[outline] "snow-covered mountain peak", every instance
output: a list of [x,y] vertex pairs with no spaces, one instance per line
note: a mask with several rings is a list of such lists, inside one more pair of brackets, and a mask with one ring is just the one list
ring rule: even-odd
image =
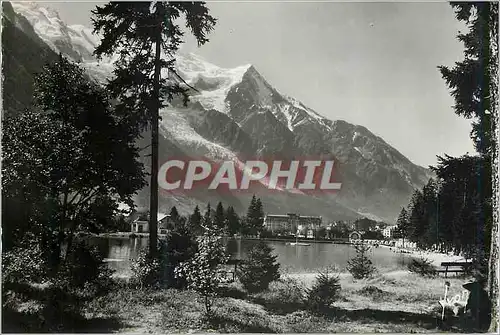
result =
[[[60,18],[57,11],[36,3],[14,2],[13,7],[18,14],[22,15],[30,22],[38,36],[56,52],[61,52],[73,60],[81,63],[93,78],[101,82],[111,77],[113,69],[113,62],[116,57],[104,58],[99,62],[93,55],[94,49],[99,44],[101,37],[93,33],[91,29],[82,25],[66,25]],[[189,84],[202,93],[194,96],[191,100],[199,103],[206,109],[214,109],[223,113],[227,113],[227,107],[225,101],[228,91],[235,85],[240,82],[247,71],[253,67],[249,64],[232,68],[221,68],[192,53],[179,52],[176,56],[176,66],[181,77]]]
[[11,2],[12,6],[17,13],[23,16],[30,22],[38,36],[48,45],[57,52],[61,52],[77,62],[94,61],[93,51],[99,40],[98,36],[93,35],[91,29],[80,25],[76,25],[68,26],[60,17],[57,11],[49,7],[33,2]]
[[55,38],[60,38],[64,36],[64,31],[66,26],[59,16],[57,12],[49,7],[43,7],[34,2],[12,2],[11,4],[16,12],[24,16],[32,25],[38,35],[50,46],[56,48],[51,41]]
[[205,109],[214,109],[223,113],[227,113],[227,107],[225,99],[230,89],[241,81],[243,77],[252,66],[251,64],[235,67],[237,68],[223,68],[210,63],[201,57],[192,53],[185,53],[179,52],[176,59],[176,63],[179,74],[185,81],[202,93],[194,96],[191,100],[200,102]]

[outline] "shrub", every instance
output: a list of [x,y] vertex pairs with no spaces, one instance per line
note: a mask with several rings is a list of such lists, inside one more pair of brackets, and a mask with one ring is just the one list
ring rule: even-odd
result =
[[131,267],[132,275],[131,280],[133,284],[138,285],[142,289],[146,287],[152,287],[159,286],[161,281],[160,275],[161,271],[161,265],[159,260],[151,257],[147,249],[142,249],[139,253],[138,257],[132,262]]
[[[34,316],[32,327],[35,332],[51,332],[69,329],[73,323],[84,318],[81,314],[84,301],[108,292],[113,282],[111,276],[112,272],[102,260],[101,256],[96,249],[89,246],[81,240],[76,240],[59,264],[57,272],[45,273],[47,263],[43,261],[41,249],[37,244],[33,244],[31,249],[19,248],[4,256],[3,268],[5,279],[11,281],[14,277],[19,280],[2,292],[5,303],[4,307],[11,308],[17,310],[16,306],[30,306],[26,314]],[[26,271],[24,277],[19,277],[20,270]]]
[[188,284],[185,278],[180,278],[175,276],[175,268],[181,263],[189,260],[195,255],[197,248],[196,240],[192,236],[186,229],[176,229],[167,236],[167,241],[165,247],[165,279],[168,286],[180,289],[186,288]]
[[302,283],[292,278],[285,278],[274,283],[273,287],[271,287],[271,292],[275,292],[278,298],[283,302],[288,304],[295,305],[302,304],[304,301],[306,290]]
[[324,311],[326,309],[334,302],[340,297],[340,292],[341,288],[340,281],[338,275],[334,275],[327,269],[319,272],[316,278],[316,280],[311,289],[307,290],[307,296],[306,305],[311,311],[318,312]]
[[427,259],[422,257],[423,258],[417,259],[413,258],[408,265],[408,269],[410,272],[418,274],[422,276],[432,277],[437,275],[437,270],[430,260]]
[[204,236],[198,238],[198,249],[193,258],[186,262],[182,262],[175,270],[175,274],[176,278],[181,278],[186,280],[188,287],[202,295],[205,308],[205,316],[210,319],[212,316],[212,305],[219,289],[220,284],[226,281],[225,273],[221,273],[220,265],[227,263],[228,259],[225,249],[220,237],[218,237],[214,231],[207,231]]
[[276,263],[277,256],[272,254],[273,250],[267,243],[262,241],[252,247],[248,254],[248,258],[242,263],[238,272],[238,277],[244,288],[250,293],[256,293],[268,289],[270,282],[280,279],[279,268],[279,263]]
[[105,293],[109,290],[112,284],[111,276],[113,272],[103,260],[102,256],[96,247],[91,247],[82,240],[77,240],[73,245],[71,249],[67,253],[66,259],[63,262],[58,276],[58,280],[76,289],[83,289],[92,295],[96,294]]
[[359,279],[368,278],[372,277],[376,270],[371,261],[367,255],[367,253],[371,247],[363,243],[359,243],[354,245],[356,252],[356,256],[352,259],[348,261],[347,270],[350,272],[354,279]]
[[302,308],[305,300],[306,289],[300,282],[292,278],[285,278],[271,283],[268,290],[255,295],[256,302],[266,307],[266,309],[271,309],[276,312],[286,314]]
[[383,300],[389,293],[378,288],[378,287],[371,285],[363,287],[363,288],[357,292],[361,295],[371,297],[372,299],[376,301]]
[[400,255],[397,259],[396,262],[399,268],[403,269],[407,269],[408,267],[411,263],[414,258],[408,256],[403,254],[404,255]]
[[42,256],[42,252],[39,244],[35,243],[31,243],[24,247],[17,247],[2,254],[2,283],[7,285],[15,283],[28,283],[32,282],[41,283],[46,277],[46,265]]

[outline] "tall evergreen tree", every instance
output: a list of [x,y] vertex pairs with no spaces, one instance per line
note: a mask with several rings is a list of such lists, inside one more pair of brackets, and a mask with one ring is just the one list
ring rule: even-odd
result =
[[219,202],[216,208],[215,214],[214,217],[214,225],[222,232],[224,231],[226,227],[225,216],[224,208],[221,202]]
[[247,214],[246,216],[247,218],[251,218],[254,217],[255,212],[256,208],[257,199],[255,195],[255,193],[252,197],[251,201],[247,210]]
[[[453,2],[451,4],[455,11],[457,19],[465,23],[468,29],[466,33],[459,33],[458,38],[464,45],[464,61],[456,62],[452,70],[444,66],[439,67],[441,73],[452,93],[455,100],[455,112],[459,115],[473,120],[473,128],[471,134],[477,150],[486,160],[493,163],[489,169],[484,169],[477,182],[479,190],[478,196],[479,202],[489,202],[498,207],[498,191],[493,194],[482,188],[494,181],[498,181],[497,168],[499,164],[494,137],[498,127],[498,26],[498,2]],[[488,281],[488,288],[491,301],[494,301],[492,311],[491,332],[497,332],[500,328],[497,316],[498,284],[498,249],[499,245],[498,228],[498,217],[494,220],[487,217],[487,213],[479,211],[478,214],[482,221],[492,220],[490,232],[491,240],[490,245]],[[494,183],[497,188],[498,182]]]
[[214,230],[214,225],[211,206],[209,202],[207,205],[207,207],[205,213],[202,220],[202,225],[205,230],[207,229]]
[[260,234],[263,230],[264,216],[264,212],[263,205],[260,198],[256,199],[255,209],[254,226],[256,231]]
[[202,216],[200,210],[198,206],[196,206],[192,214],[189,219],[189,228],[192,234],[194,235],[198,235],[202,233],[202,227],[201,229],[202,223]]
[[172,222],[173,226],[174,227],[169,227],[169,229],[172,229],[180,225],[181,222],[180,221],[181,218],[175,206],[174,205],[171,209],[170,214],[170,221]]
[[243,230],[245,234],[247,234],[251,235],[255,234],[254,227],[254,221],[256,211],[257,201],[255,194],[254,194],[248,207],[246,216],[244,219],[244,225]]
[[411,227],[410,234],[410,240],[419,244],[419,239],[421,235],[425,232],[424,226],[424,201],[422,192],[420,190],[416,190],[412,196],[410,203],[409,210],[409,218]]
[[[108,83],[108,90],[118,102],[118,110],[122,113],[122,117],[136,127],[137,136],[149,125],[151,132],[151,169],[150,192],[150,234],[149,243],[151,256],[157,257],[157,220],[158,204],[159,112],[160,108],[172,103],[175,96],[181,96],[185,105],[188,99],[188,88],[180,83],[185,83],[175,70],[175,56],[182,41],[183,32],[178,23],[181,16],[185,18],[186,26],[196,39],[199,46],[207,42],[206,34],[213,29],[216,20],[209,14],[204,2],[111,2],[92,11],[93,17],[94,32],[102,34],[103,38],[95,50],[95,54],[98,58],[115,54],[119,56],[115,63],[114,78]],[[168,73],[168,78],[161,77],[162,72]]]
[[406,238],[407,240],[410,233],[410,228],[409,215],[406,209],[406,208],[403,207],[398,217],[397,222],[397,228],[396,228],[398,236],[403,239],[403,248],[404,246],[404,241]]
[[240,220],[233,207],[229,206],[227,209],[225,218],[226,216],[227,229],[229,233],[230,234],[234,234],[241,233],[241,227]]
[[438,212],[437,191],[437,185],[434,179],[430,179],[423,189],[424,213],[424,219],[423,228],[425,232],[424,236],[421,236],[421,245],[427,248],[430,248],[436,244],[437,244],[439,235],[437,229],[437,223],[438,219],[437,216]]
[[254,194],[247,211],[247,215],[245,219],[245,232],[251,235],[256,235],[262,232],[263,228],[263,223],[264,213],[263,206],[261,200],[257,198]]

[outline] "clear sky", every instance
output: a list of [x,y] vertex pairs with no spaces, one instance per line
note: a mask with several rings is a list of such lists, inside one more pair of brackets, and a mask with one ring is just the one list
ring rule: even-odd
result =
[[[415,163],[424,166],[436,164],[436,155],[475,153],[469,135],[471,128],[470,122],[454,114],[452,107],[453,101],[437,69],[438,65],[452,65],[463,58],[463,46],[456,38],[457,31],[465,29],[455,18],[452,8],[446,3],[415,3],[297,2],[209,2],[208,6],[218,23],[207,44],[199,49],[188,37],[185,48],[198,54],[210,62],[223,67],[231,67],[251,63],[278,91],[295,97],[314,110],[332,120],[341,119],[364,126],[388,142]],[[90,11],[97,3],[48,3],[47,5],[59,11],[61,18],[68,23],[90,25]]]

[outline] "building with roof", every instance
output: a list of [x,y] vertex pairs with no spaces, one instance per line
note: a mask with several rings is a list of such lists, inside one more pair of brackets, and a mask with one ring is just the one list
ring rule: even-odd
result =
[[307,231],[307,235],[311,235],[310,231],[315,231],[321,226],[322,222],[322,216],[302,216],[298,214],[292,213],[288,213],[285,215],[281,215],[269,214],[265,216],[264,221],[264,226],[267,230],[277,234],[291,235],[295,235],[299,229]]
[[[141,213],[137,213],[131,222],[131,232],[138,233],[145,233],[149,232],[149,213],[145,212]],[[166,234],[172,225],[173,224],[171,220],[169,215],[162,213],[158,213],[158,223],[157,228],[158,230],[158,234]]]
[[391,226],[387,226],[382,232],[384,236],[384,237],[389,238],[393,238],[394,236],[395,231],[397,228],[396,224]]

